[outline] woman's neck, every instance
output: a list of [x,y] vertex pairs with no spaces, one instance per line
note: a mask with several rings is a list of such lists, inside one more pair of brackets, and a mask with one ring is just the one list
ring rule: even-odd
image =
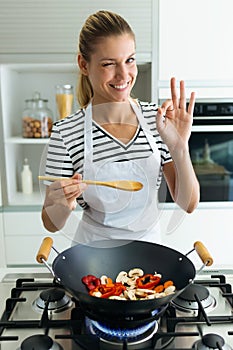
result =
[[100,125],[115,123],[120,124],[132,124],[132,122],[135,126],[137,123],[137,118],[133,110],[129,101],[127,100],[128,101],[120,102],[113,102],[98,104],[93,104],[92,107],[92,119]]

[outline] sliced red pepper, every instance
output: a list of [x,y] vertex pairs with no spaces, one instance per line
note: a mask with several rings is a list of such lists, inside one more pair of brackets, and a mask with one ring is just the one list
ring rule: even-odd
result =
[[104,290],[104,294],[103,292],[101,298],[109,298],[111,296],[116,295],[115,292],[116,294],[116,290],[115,286],[113,287],[105,287]]
[[89,294],[93,296],[95,292],[99,292],[102,294],[101,297],[102,298],[108,298],[111,296],[118,296],[127,288],[121,283],[116,283],[109,285],[105,284],[101,284],[94,289],[89,291]]
[[89,294],[93,296],[94,293],[96,292],[100,292],[102,294],[101,297],[102,298],[108,298],[110,296],[114,295],[114,294],[116,290],[115,286],[111,287],[106,287],[106,285],[102,284],[101,284],[94,289],[89,291]]
[[119,296],[120,296],[123,291],[127,289],[126,288],[122,283],[117,283],[116,281],[115,285],[116,291],[114,295]]
[[101,283],[100,279],[93,275],[87,275],[82,278],[82,282],[85,284],[89,291],[94,289],[101,284]]
[[137,288],[149,289],[153,289],[154,287],[160,283],[161,279],[160,277],[152,274],[146,274],[143,276],[138,278],[136,281]]

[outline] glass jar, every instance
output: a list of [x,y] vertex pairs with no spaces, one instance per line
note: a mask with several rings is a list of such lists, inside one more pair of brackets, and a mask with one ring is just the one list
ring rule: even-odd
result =
[[58,115],[58,119],[62,119],[72,114],[73,106],[73,101],[74,97],[73,90],[73,86],[68,84],[64,85],[57,85],[56,88],[56,100]]
[[25,100],[25,108],[23,112],[22,126],[23,130],[23,138],[49,138],[51,134],[53,122],[53,118],[52,111],[47,107],[48,100],[41,99],[39,93],[34,93],[33,99]]

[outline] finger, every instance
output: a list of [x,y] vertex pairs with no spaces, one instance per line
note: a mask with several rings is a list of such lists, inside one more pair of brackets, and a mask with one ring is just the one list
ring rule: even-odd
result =
[[72,179],[81,180],[82,180],[82,175],[78,173],[75,173],[72,177]]
[[158,108],[158,110],[156,116],[156,124],[157,130],[162,130],[162,129],[164,126],[164,115],[163,110],[162,108]]
[[174,109],[173,102],[171,99],[167,99],[166,102],[165,100],[161,106],[161,109],[165,112],[164,115],[166,112],[167,111],[172,111]]
[[78,184],[61,187],[55,188],[50,188],[49,194],[49,198],[52,199],[56,200],[60,198],[61,199],[65,199],[63,198],[69,199],[74,196],[80,196],[82,192],[86,189],[87,185],[82,183],[78,183]]
[[53,190],[66,187],[67,186],[68,186],[80,183],[80,180],[69,178],[68,178],[64,180],[54,181],[50,186],[50,188]]
[[87,184],[83,183],[78,183],[78,184],[67,186],[63,188],[63,191],[66,196],[71,194],[73,197],[74,193],[78,192],[80,194],[87,188]]
[[179,107],[179,103],[177,93],[176,84],[176,80],[173,76],[173,79],[172,77],[170,83],[171,91],[171,95],[174,108],[174,109],[178,109]]
[[188,113],[192,115],[193,115],[195,103],[195,92],[192,92],[191,94],[189,103],[188,108]]
[[185,84],[183,80],[181,81],[180,82],[180,97],[179,106],[181,109],[185,109],[186,111],[186,99],[185,88]]

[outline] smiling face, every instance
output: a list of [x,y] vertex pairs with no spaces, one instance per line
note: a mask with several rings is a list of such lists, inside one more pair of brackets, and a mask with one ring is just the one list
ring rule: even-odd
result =
[[122,102],[127,100],[135,83],[137,75],[137,69],[135,55],[135,42],[133,38],[129,33],[117,36],[112,36],[102,39],[95,45],[95,49],[90,58],[90,62],[85,61],[81,55],[78,59],[79,66],[83,74],[87,75],[92,86],[93,92],[93,104],[96,104],[110,102]]

